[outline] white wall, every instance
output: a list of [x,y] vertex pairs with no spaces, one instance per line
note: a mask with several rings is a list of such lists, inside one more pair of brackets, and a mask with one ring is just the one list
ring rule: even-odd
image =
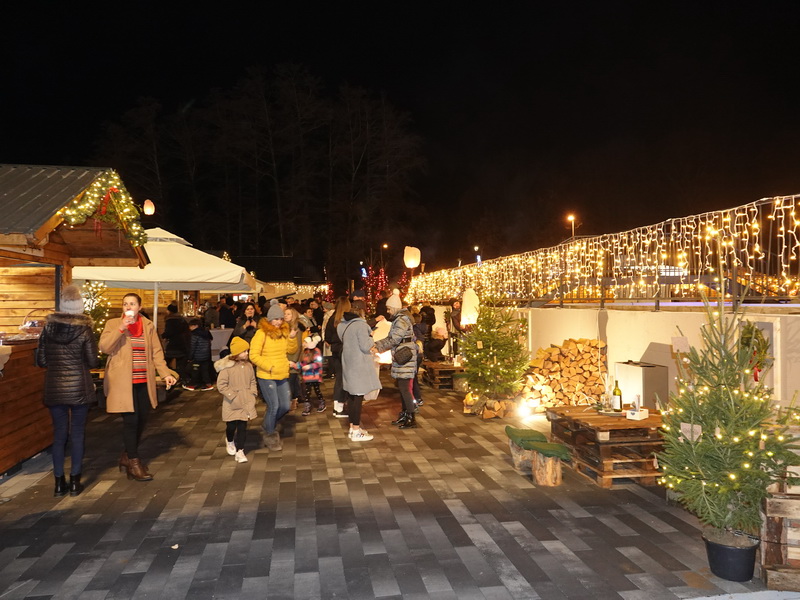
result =
[[[532,357],[538,349],[552,344],[561,345],[568,338],[598,338],[608,343],[607,361],[612,373],[614,363],[631,360],[663,365],[668,368],[671,391],[676,391],[677,364],[675,355],[672,351],[672,338],[683,334],[691,345],[701,345],[700,327],[707,321],[703,308],[653,311],[610,308],[604,310],[588,307],[524,309],[518,312],[529,321],[529,348]],[[766,382],[774,388],[780,404],[788,404],[800,387],[800,314],[789,314],[796,309],[787,308],[785,314],[778,313],[780,309],[746,308],[746,317],[757,323],[772,324],[774,367]]]

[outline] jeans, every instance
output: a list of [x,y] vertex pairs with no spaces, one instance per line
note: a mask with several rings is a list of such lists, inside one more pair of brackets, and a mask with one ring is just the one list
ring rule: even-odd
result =
[[280,380],[276,380],[257,378],[257,382],[263,396],[267,405],[267,409],[264,416],[262,427],[267,434],[271,434],[275,432],[276,424],[289,410],[291,406],[291,389],[289,379]]
[[64,475],[65,451],[68,437],[71,443],[71,475],[80,475],[82,471],[82,462],[84,450],[85,427],[89,409],[88,405],[56,405],[48,407],[52,418],[54,435],[52,449],[53,468],[55,477],[60,477]]

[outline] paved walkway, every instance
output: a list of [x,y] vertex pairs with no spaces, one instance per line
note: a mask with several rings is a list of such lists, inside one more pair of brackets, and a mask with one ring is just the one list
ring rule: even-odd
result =
[[[0,485],[0,495],[10,499],[0,505],[0,600],[19,598],[195,598],[429,598],[660,599],[693,598],[764,590],[760,582],[737,584],[710,575],[696,521],[679,507],[667,506],[656,491],[633,484],[617,484],[613,490],[603,490],[570,471],[559,488],[537,488],[510,465],[503,420],[486,421],[462,414],[458,394],[427,390],[417,429],[400,431],[390,425],[400,403],[393,387],[365,407],[364,424],[376,436],[372,442],[352,443],[346,438],[347,422],[328,413],[301,418],[298,411],[285,419],[284,450],[276,454],[257,447],[257,424],[251,423],[247,452],[250,462],[238,465],[225,451],[218,392],[182,392],[154,412],[142,450],[156,479],[147,483],[128,481],[115,467],[120,448],[119,419],[95,410],[88,429],[88,458],[84,467],[87,490],[79,497],[52,498],[52,475],[19,475]],[[27,484],[6,495],[16,477],[29,477]],[[330,381],[323,388],[329,398]]]

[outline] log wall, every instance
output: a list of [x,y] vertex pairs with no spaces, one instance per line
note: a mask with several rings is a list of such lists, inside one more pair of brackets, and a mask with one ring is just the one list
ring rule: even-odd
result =
[[0,380],[0,474],[4,473],[16,465],[52,445],[52,427],[49,412],[42,402],[43,396],[45,369],[34,366],[34,354],[37,343],[8,346],[12,352],[3,369],[3,376]]
[[45,266],[35,267],[0,267],[0,330],[10,335],[17,334],[25,316],[33,310],[38,309],[46,310],[55,308],[55,286],[56,271],[55,267]]

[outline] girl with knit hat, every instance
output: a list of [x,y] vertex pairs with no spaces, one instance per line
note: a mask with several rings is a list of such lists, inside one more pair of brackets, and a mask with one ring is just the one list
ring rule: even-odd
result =
[[229,455],[233,456],[237,463],[248,462],[244,450],[247,421],[256,417],[256,403],[257,385],[253,367],[249,360],[249,343],[242,338],[237,336],[230,341],[231,354],[215,362],[214,366],[218,373],[217,389],[223,395],[222,410],[222,418],[226,423],[226,448]]
[[291,404],[291,392],[289,380],[289,362],[287,354],[296,352],[298,347],[297,337],[298,329],[292,329],[284,319],[284,311],[274,298],[265,317],[261,319],[250,345],[250,359],[256,367],[256,381],[267,406],[262,427],[266,447],[272,451],[281,451],[282,447],[276,428],[277,422],[289,411]]

